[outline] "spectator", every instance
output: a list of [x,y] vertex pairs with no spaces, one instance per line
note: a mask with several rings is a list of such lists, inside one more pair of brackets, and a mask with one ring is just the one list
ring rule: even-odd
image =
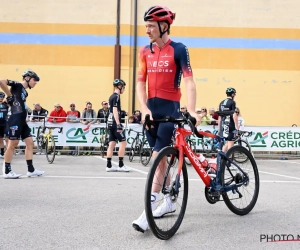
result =
[[240,109],[237,107],[236,106],[235,112],[238,117],[239,130],[243,130],[242,131],[244,130],[245,122],[242,116],[241,117]]
[[189,118],[190,116],[189,111],[188,113],[187,108],[184,104],[180,109],[182,117]]
[[[87,125],[88,128],[97,121],[97,118],[96,113],[92,108],[92,103],[87,101],[86,108],[82,113],[81,119],[80,122],[85,125]],[[84,147],[85,152],[82,154],[88,156],[92,154],[92,152],[91,151],[95,148],[93,147]]]
[[[66,113],[58,102],[54,106],[55,108],[50,114],[48,121],[49,122],[58,123],[62,122],[66,122],[66,118],[67,114]],[[58,149],[57,154],[57,155],[61,155],[61,151],[60,150],[64,147],[60,146],[55,147]]]
[[210,118],[207,114],[207,110],[206,107],[202,107],[201,110],[202,118],[200,126],[201,125],[210,125]]
[[128,114],[126,111],[122,110],[121,109],[120,116],[120,121],[121,123],[125,123],[125,118]]
[[135,122],[135,117],[133,116],[129,116],[128,119],[128,123],[135,123],[134,120]]
[[[75,109],[75,105],[76,104],[72,103],[70,105],[70,109],[71,110],[67,111],[67,116],[66,121],[72,123],[79,123],[80,121],[80,113],[79,111]],[[70,146],[69,148],[70,150],[69,155],[77,155],[76,151],[76,147],[74,146]],[[78,150],[77,151],[78,153]]]
[[48,111],[45,109],[41,107],[39,103],[35,103],[37,104],[34,104],[34,109],[32,114],[32,118],[31,121],[34,122],[43,121],[48,114]]
[[100,123],[105,123],[107,122],[108,114],[109,116],[108,102],[106,101],[102,101],[102,109],[99,109],[98,112],[97,116],[99,124]]
[[139,110],[135,110],[133,113],[134,119],[134,123],[138,123],[139,125],[141,122],[141,114]]
[[217,113],[216,113],[214,108],[210,108],[209,111],[210,115],[211,125],[216,125],[218,124],[217,120],[218,122],[218,117]]

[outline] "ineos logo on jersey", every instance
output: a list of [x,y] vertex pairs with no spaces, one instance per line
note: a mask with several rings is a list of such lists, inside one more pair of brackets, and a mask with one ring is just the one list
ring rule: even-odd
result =
[[159,61],[148,61],[148,67],[167,67],[169,66],[169,62],[168,60],[164,61],[163,60]]

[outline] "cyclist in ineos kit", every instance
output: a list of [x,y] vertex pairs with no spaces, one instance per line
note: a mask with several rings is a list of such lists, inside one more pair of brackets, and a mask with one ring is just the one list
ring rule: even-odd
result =
[[[223,118],[220,115],[218,119],[219,129],[220,132],[220,123],[222,118],[223,120],[223,135],[226,141],[226,143],[223,147],[222,151],[225,152],[230,148],[234,146],[234,142],[235,136],[234,132],[235,130],[239,130],[238,117],[236,113],[233,113],[233,115],[230,115]],[[234,98],[236,95],[236,90],[233,88],[227,88],[226,91],[227,98],[220,103],[219,108],[220,111],[235,111],[236,109],[236,104],[234,100]]]
[[[187,108],[191,116],[196,118],[198,125],[201,119],[195,112],[196,92],[196,88],[190,63],[189,53],[187,48],[184,44],[171,41],[169,38],[170,30],[170,26],[173,22],[175,18],[175,13],[163,6],[152,6],[144,13],[144,19],[146,27],[146,33],[149,37],[150,41],[150,45],[144,47],[140,50],[139,57],[139,67],[137,93],[141,107],[141,112],[143,116],[142,123],[146,115],[150,115],[150,119],[160,119],[169,116],[177,118],[181,117],[180,106],[181,92],[180,87],[181,77],[183,74],[186,90],[188,103]],[[147,128],[153,130],[153,134],[157,134],[157,138],[151,137],[147,131],[147,138],[150,145],[153,149],[153,153],[152,157],[155,158],[160,150],[170,144],[174,131],[174,123],[155,123],[153,128]],[[175,204],[171,202],[169,195],[167,194],[161,206],[157,207],[153,213],[154,217],[160,217],[168,213],[174,212],[176,208]],[[142,232],[148,229],[148,224],[144,210],[140,217],[131,223],[135,230]],[[154,209],[155,202],[161,190],[158,184],[153,183],[152,188],[152,209]],[[167,166],[166,160],[160,162],[161,171],[157,172],[158,183],[162,183],[164,178],[163,173]],[[147,96],[146,86],[147,76],[148,78],[148,94]]]
[[[27,124],[26,120],[27,116],[26,99],[28,96],[26,89],[29,88],[29,89],[34,88],[37,83],[40,79],[36,73],[32,71],[26,71],[22,74],[23,80],[21,83],[16,81],[8,80],[0,80],[0,86],[7,96],[6,99],[11,108],[11,115],[9,118],[7,123],[8,127],[8,136],[9,140],[6,152],[5,153],[3,167],[3,175],[5,179],[14,179],[19,178],[22,174],[15,174],[11,169],[11,163],[13,156],[14,151],[18,144],[20,139],[23,139],[26,145],[25,156],[28,168],[27,176],[29,177],[42,175],[45,171],[40,171],[34,168],[32,163],[33,153],[33,147],[34,145],[31,133],[31,130]],[[10,89],[7,87],[10,86]]]
[[[130,169],[124,165],[123,160],[125,152],[126,144],[126,138],[123,127],[121,123],[121,111],[120,94],[124,94],[126,84],[123,80],[119,79],[115,79],[113,83],[114,89],[114,93],[110,96],[109,101],[109,114],[107,124],[109,130],[109,146],[107,152],[107,163],[106,172],[113,172],[117,171],[124,172],[129,172]],[[119,141],[119,145],[120,144],[118,153],[119,159],[119,167],[113,166],[111,162],[113,151],[116,145],[116,141]]]

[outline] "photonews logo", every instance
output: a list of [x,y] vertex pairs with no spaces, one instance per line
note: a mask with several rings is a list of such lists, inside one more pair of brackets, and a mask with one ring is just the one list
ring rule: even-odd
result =
[[267,147],[265,140],[267,137],[268,139],[268,131],[264,132],[265,133],[258,132],[254,134],[255,136],[252,142],[250,142],[251,147]]
[[66,136],[69,139],[65,141],[67,142],[78,143],[85,143],[87,142],[86,135],[87,134],[89,133],[89,129],[88,127],[83,129],[81,128],[72,128],[67,131]]

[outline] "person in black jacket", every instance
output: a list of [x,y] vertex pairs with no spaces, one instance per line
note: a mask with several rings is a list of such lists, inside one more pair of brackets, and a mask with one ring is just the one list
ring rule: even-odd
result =
[[102,101],[102,109],[99,109],[98,112],[97,116],[98,120],[98,123],[105,123],[107,122],[108,114],[109,116],[108,102],[106,101]]
[[34,122],[43,121],[48,114],[48,111],[45,109],[41,107],[39,103],[35,104],[34,105],[34,109],[32,115],[33,115],[32,120]]

